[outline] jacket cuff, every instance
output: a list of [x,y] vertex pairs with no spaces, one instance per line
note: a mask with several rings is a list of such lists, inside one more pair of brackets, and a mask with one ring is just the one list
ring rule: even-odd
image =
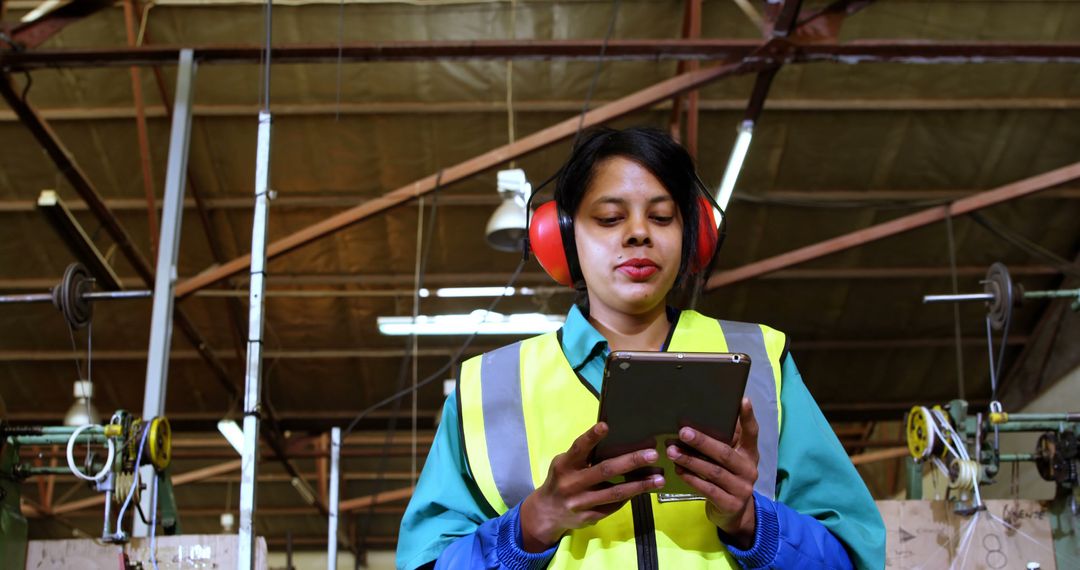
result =
[[728,536],[718,529],[718,534],[732,555],[741,566],[746,569],[767,568],[775,560],[779,547],[779,522],[774,501],[754,491],[755,511],[755,525],[754,542],[750,550],[742,550],[732,545]]
[[520,521],[520,503],[502,516],[500,521],[496,545],[497,558],[502,565],[511,570],[540,570],[545,569],[557,550],[557,544],[544,552],[534,553],[524,550]]

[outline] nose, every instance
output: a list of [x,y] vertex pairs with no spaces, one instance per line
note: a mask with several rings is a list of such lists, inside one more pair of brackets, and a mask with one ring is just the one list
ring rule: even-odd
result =
[[652,245],[647,216],[639,215],[631,215],[625,225],[626,231],[623,242],[625,246],[631,247],[648,246]]

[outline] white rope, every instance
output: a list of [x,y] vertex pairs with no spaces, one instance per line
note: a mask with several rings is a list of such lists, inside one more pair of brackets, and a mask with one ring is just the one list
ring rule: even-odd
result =
[[74,446],[77,439],[80,434],[87,429],[96,426],[92,424],[86,424],[75,429],[68,441],[66,449],[66,456],[69,469],[77,478],[88,481],[98,482],[105,478],[111,469],[115,453],[115,448],[111,438],[106,438],[106,443],[108,450],[107,458],[103,467],[98,473],[92,476],[85,474],[76,466],[74,458]]
[[[962,569],[965,567],[968,554],[970,551],[971,539],[974,534],[975,527],[981,511],[975,514],[970,520],[967,526],[963,532],[963,537],[957,551],[957,555],[963,554],[959,568]],[[957,568],[955,558],[953,562],[950,566],[950,569]]]

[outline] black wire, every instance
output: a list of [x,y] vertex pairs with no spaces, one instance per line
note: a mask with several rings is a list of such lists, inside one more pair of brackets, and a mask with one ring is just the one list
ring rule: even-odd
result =
[[[965,382],[963,370],[963,354],[961,338],[960,309],[958,303],[953,303],[954,337],[957,365],[958,399],[965,399]],[[956,252],[952,219],[951,214],[945,217],[947,242],[950,265],[950,272],[953,295],[958,294],[958,284]]]
[[611,15],[606,33],[601,45],[599,56],[593,76],[590,83],[582,109],[572,148],[576,147],[583,128],[585,116],[587,113],[604,62],[603,57],[606,53],[607,47],[614,30],[617,17],[621,3],[620,0],[613,0],[612,10]]
[[896,200],[879,201],[863,200],[840,200],[824,202],[807,199],[760,196],[745,194],[732,195],[732,200],[742,201],[759,204],[820,209],[838,209],[843,208],[889,210],[900,209],[911,209],[938,206],[950,203],[950,201],[945,199],[912,201]]
[[[431,249],[431,244],[435,226],[439,193],[443,173],[441,169],[437,174],[432,196],[432,204],[422,245],[415,286],[413,316],[415,321],[419,308],[419,292],[422,288]],[[374,496],[382,491],[389,453],[389,448],[396,432],[402,401],[399,397],[394,403],[379,462],[376,470]],[[416,333],[406,337],[406,348],[399,368],[397,390],[401,391],[404,387],[410,361],[417,357],[412,349],[415,345]],[[359,532],[359,544],[361,552],[367,550],[367,540],[371,522],[374,516],[375,502],[371,501]]]
[[1010,305],[1006,310],[1005,319],[1001,337],[999,349],[993,372],[995,379],[994,385],[992,387],[992,401],[997,401],[997,388],[1001,383],[1002,379],[1001,375],[1003,370],[1002,366],[1008,341],[1008,336],[1011,324],[1012,306]]
[[1021,235],[1014,230],[990,219],[977,212],[972,212],[968,214],[973,220],[996,236],[1033,256],[1041,259],[1065,274],[1073,277],[1080,278],[1080,266],[1057,255],[1038,244]]
[[335,122],[339,121],[340,117],[341,105],[342,70],[343,50],[344,24],[344,0],[339,0],[338,28],[338,49],[336,67],[336,87]]
[[[602,67],[604,55],[613,32],[620,5],[620,0],[613,0],[612,12],[607,31],[601,45],[600,56],[593,74],[579,118],[578,124],[571,147],[571,155],[576,146],[583,131],[585,115],[587,114]],[[528,232],[530,227],[532,206],[535,197],[549,184],[561,174],[564,165],[537,187],[532,190],[526,202],[525,213],[525,223],[526,233],[523,244],[523,260],[528,260],[529,250],[529,237]]]
[[33,83],[32,75],[27,71],[22,71],[26,79],[26,82],[20,96],[21,100],[25,103],[27,103],[27,99],[28,93]]
[[262,53],[260,69],[260,87],[261,89],[259,101],[262,111],[269,112],[270,102],[270,78],[271,56],[272,30],[272,0],[267,0],[264,9],[264,22],[265,42],[264,49]]

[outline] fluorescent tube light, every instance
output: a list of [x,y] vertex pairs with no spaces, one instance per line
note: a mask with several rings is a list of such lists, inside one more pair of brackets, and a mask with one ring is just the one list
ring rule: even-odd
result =
[[380,332],[385,335],[459,335],[474,334],[522,335],[539,334],[554,331],[561,327],[565,319],[563,315],[547,315],[539,313],[526,313],[505,315],[480,309],[469,314],[459,314],[428,316],[422,315],[415,317],[378,317],[377,322]]
[[[751,141],[754,125],[753,121],[744,120],[737,129],[738,134],[717,194],[717,203],[726,211],[729,203],[737,180],[743,165]],[[714,209],[714,215],[718,224],[722,214]]]
[[27,23],[32,22],[40,18],[46,14],[57,8],[64,3],[62,0],[44,0],[34,9],[21,17],[20,21],[23,23]]
[[453,298],[466,297],[488,297],[511,296],[518,294],[523,295],[529,295],[533,293],[533,290],[529,288],[521,288],[492,286],[493,287],[462,287],[440,288],[435,290],[435,297]]
[[223,419],[218,422],[217,426],[219,431],[238,453],[242,455],[244,436],[243,430],[234,420]]

